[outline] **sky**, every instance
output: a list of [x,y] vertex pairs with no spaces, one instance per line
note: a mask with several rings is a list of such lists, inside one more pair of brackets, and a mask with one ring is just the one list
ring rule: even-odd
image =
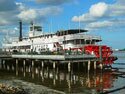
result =
[[39,24],[43,27],[43,31],[46,32],[55,32],[58,30],[63,30],[77,28],[86,29],[90,31],[89,34],[97,35],[102,37],[102,41],[100,44],[104,45],[108,45],[114,49],[120,49],[125,48],[125,0],[0,0],[0,47],[3,43],[8,37],[11,41],[11,37],[17,37],[19,32],[19,26],[18,24],[21,19],[23,23],[23,34],[25,37],[28,33],[28,27],[31,21],[35,23]]

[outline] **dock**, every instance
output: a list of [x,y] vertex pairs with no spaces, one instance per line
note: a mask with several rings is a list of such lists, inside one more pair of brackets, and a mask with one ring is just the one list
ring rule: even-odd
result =
[[100,60],[93,55],[81,54],[80,56],[79,54],[69,55],[66,54],[62,55],[56,54],[58,55],[51,55],[35,54],[2,54],[4,55],[0,55],[0,57],[2,60],[2,62],[6,62],[4,61],[10,59],[15,60],[16,65],[18,65],[19,61],[23,61],[24,66],[25,65],[27,60],[31,61],[33,67],[36,62],[37,64],[36,60],[37,61],[41,62],[42,66],[44,67],[45,64],[49,64],[53,66],[53,69],[55,69],[57,65],[62,64],[63,64],[67,65],[68,69],[68,71],[71,71],[71,66],[74,64],[79,64],[79,63],[83,65],[87,62],[88,68],[88,70],[90,70],[90,66],[91,62],[93,62],[94,68],[95,69],[96,69],[96,65],[97,61],[98,61]]
[[63,61],[74,60],[72,61],[77,60],[84,60],[82,61],[87,60],[93,60],[94,61],[98,59],[94,56],[92,55],[87,55],[83,54],[85,55],[13,55],[10,57],[14,58],[27,59],[33,59],[46,60],[54,60]]
[[4,52],[0,52],[0,59],[12,59],[12,54]]

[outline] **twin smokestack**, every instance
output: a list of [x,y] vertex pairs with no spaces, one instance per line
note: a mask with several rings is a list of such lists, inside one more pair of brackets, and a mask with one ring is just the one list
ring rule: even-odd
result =
[[19,41],[22,41],[22,21],[19,21]]

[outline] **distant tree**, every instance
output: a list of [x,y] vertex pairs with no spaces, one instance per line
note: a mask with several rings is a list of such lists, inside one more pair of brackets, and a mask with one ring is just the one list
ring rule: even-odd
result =
[[124,49],[120,49],[119,51],[125,51],[125,47]]

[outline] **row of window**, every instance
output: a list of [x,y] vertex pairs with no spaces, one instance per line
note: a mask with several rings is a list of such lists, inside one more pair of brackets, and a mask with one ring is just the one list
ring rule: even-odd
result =
[[63,44],[70,44],[68,43],[75,44],[95,44],[95,41],[87,40],[86,41],[83,39],[79,40],[81,39],[77,39],[75,40],[71,40],[63,41]]

